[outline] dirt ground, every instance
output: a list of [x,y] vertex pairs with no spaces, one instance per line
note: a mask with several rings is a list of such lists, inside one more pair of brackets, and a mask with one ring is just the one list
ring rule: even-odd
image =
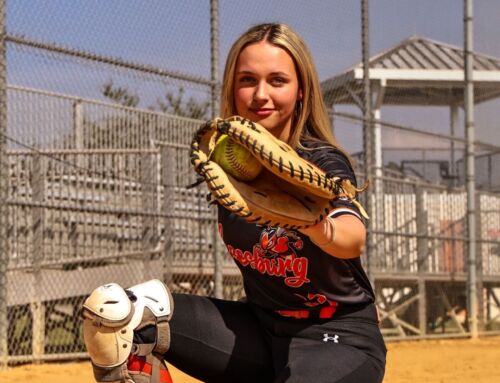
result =
[[[402,342],[388,342],[388,359],[385,383],[445,383],[449,382],[458,383],[489,383],[500,382],[500,337],[488,337],[478,340],[445,340]],[[0,383],[90,383],[94,382],[89,362],[79,362],[77,363],[26,365],[13,368],[0,372]],[[198,381],[170,367],[174,383],[194,383]]]

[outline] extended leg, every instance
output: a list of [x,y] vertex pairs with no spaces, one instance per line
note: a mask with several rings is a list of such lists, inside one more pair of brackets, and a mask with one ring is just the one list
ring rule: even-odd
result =
[[[170,342],[170,334],[168,322],[172,316],[173,308],[172,298],[166,286],[160,280],[152,280],[125,290],[119,285],[112,283],[101,286],[92,292],[83,304],[83,332],[85,344],[91,358],[95,378],[97,382],[169,383],[171,380],[165,365],[161,358],[162,354],[168,350]],[[133,344],[134,331],[150,327],[158,329],[155,336],[151,341],[140,344]]]
[[205,382],[230,383],[258,382],[262,383],[271,382],[273,378],[272,359],[263,332],[253,312],[246,303],[222,300],[199,296],[180,294],[173,294],[175,303],[175,313],[170,321],[171,335],[171,343],[169,351],[165,355],[166,360],[190,375]]

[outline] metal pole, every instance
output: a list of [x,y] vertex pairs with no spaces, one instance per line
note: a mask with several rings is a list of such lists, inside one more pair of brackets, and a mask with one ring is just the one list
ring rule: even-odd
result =
[[6,139],[7,131],[7,108],[6,75],[7,68],[6,57],[6,47],[5,38],[6,32],[5,19],[5,0],[0,0],[0,369],[7,367],[8,350],[7,343],[8,322],[7,311],[7,265],[9,257],[8,248],[7,230],[9,222],[7,201],[8,195],[9,174],[7,152],[7,143]]
[[373,286],[374,282],[373,276],[374,224],[374,202],[372,197],[376,195],[374,190],[375,182],[373,182],[374,150],[373,144],[374,144],[371,103],[371,92],[369,72],[369,31],[368,0],[361,0],[361,8],[362,46],[363,76],[364,89],[363,90],[363,110],[364,114],[363,133],[364,159],[365,180],[372,182],[364,205],[372,219],[368,222],[369,228],[366,241],[367,273]]
[[[41,207],[32,209],[32,231],[33,249],[32,262],[33,269],[31,286],[30,286],[32,293],[30,307],[32,318],[32,353],[35,361],[39,361],[43,356],[44,350],[45,328],[45,312],[40,290],[39,289],[42,283],[42,262],[44,258],[44,241],[45,219],[45,208]],[[46,172],[45,157],[37,152],[33,157],[32,172],[32,202],[42,204],[47,201],[45,197],[46,183]]]
[[[455,141],[451,139],[450,144],[450,165],[451,185],[456,187],[457,181],[456,177],[458,174],[456,167],[455,146]],[[454,137],[456,133],[456,126],[458,119],[458,106],[454,103],[450,108],[450,136]]]
[[[211,111],[212,117],[216,117],[219,113],[220,109],[219,78],[219,7],[218,0],[211,0],[210,3],[211,18],[210,22],[211,28],[211,78],[212,84],[211,88],[212,96],[211,103],[212,107]],[[217,226],[215,223],[212,233],[212,238],[214,262],[214,296],[218,298],[223,298],[223,259],[219,253],[219,235]]]
[[467,287],[469,327],[472,338],[478,338],[478,313],[477,290],[476,239],[476,220],[475,197],[475,179],[474,144],[474,99],[473,66],[473,0],[465,0],[464,5],[464,47],[465,63],[464,67],[465,87],[465,101],[464,99],[465,110],[466,150],[466,175],[467,209],[468,265],[468,282]]
[[[77,100],[73,102],[73,125],[75,134],[74,141],[74,145],[75,149],[80,150],[84,149],[84,122],[83,105],[81,100]],[[85,167],[85,161],[84,163],[85,157],[79,153],[77,156],[77,165],[80,167]]]
[[[164,195],[162,211],[163,213],[167,214],[175,211],[175,194],[176,176],[170,169],[176,169],[176,160],[177,152],[174,147],[165,146],[161,146],[161,160],[162,183],[164,186]],[[173,286],[173,269],[175,253],[175,245],[174,241],[175,229],[175,218],[171,217],[164,217],[164,232],[165,244],[163,262],[163,280],[171,289]]]
[[211,98],[211,111],[212,117],[216,117],[219,113],[220,106],[219,83],[219,9],[218,0],[210,0],[210,13],[211,17],[210,21],[211,31]]

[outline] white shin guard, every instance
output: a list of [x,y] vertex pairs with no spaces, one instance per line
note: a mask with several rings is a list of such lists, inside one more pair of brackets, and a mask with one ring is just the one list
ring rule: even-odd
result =
[[[85,345],[90,356],[94,370],[94,375],[97,382],[135,382],[134,378],[127,369],[127,362],[130,355],[142,356],[147,357],[155,353],[158,360],[168,350],[170,342],[170,334],[168,322],[173,314],[173,299],[167,287],[160,280],[152,280],[132,287],[126,290],[114,283],[106,284],[95,289],[83,304],[83,332]],[[151,344],[133,344],[133,338],[134,330],[139,330],[148,326],[156,326],[157,340]],[[152,371],[150,382],[158,382],[158,371]]]

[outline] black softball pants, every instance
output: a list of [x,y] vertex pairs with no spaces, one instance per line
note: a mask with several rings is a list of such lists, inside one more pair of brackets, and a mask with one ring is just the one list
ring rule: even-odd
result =
[[[273,313],[269,313],[248,303],[221,300],[193,295],[174,294],[174,313],[170,323],[171,333],[171,347],[165,355],[166,361],[188,374],[206,383],[249,383],[296,383],[301,382],[330,383],[380,383],[384,377],[386,349],[377,324],[374,306],[370,305],[359,310],[342,315],[335,314],[335,319],[301,319],[285,318]],[[148,337],[146,331],[143,336]]]

